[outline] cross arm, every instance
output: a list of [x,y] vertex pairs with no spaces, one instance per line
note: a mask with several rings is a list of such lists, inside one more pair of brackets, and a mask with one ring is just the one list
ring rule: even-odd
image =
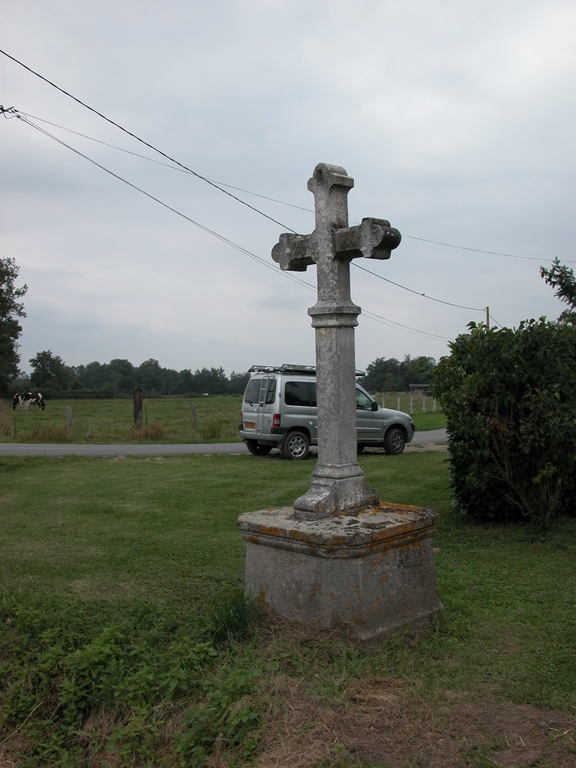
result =
[[335,243],[336,257],[351,259],[361,257],[383,260],[390,258],[392,250],[398,247],[401,241],[401,233],[396,229],[391,227],[389,221],[375,218],[364,218],[360,225],[356,226],[337,229],[335,233]]
[[307,267],[313,265],[314,261],[311,254],[312,252],[310,238],[309,234],[305,236],[296,234],[284,233],[280,235],[279,241],[274,247],[272,251],[272,257],[275,262],[279,263],[282,270],[287,271],[306,271]]

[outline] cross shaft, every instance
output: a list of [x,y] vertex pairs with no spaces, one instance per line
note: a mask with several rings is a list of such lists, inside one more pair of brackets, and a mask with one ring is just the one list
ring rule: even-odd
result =
[[401,240],[400,233],[385,220],[365,218],[359,226],[349,227],[347,194],[355,184],[344,168],[321,163],[317,165],[307,187],[315,197],[315,230],[309,235],[282,234],[272,252],[273,259],[280,264],[282,270],[303,271],[315,263],[317,267],[317,303],[308,310],[315,330],[316,346],[318,428],[318,463],[313,473],[310,489],[294,503],[296,518],[312,520],[339,514],[354,514],[379,502],[376,492],[366,487],[362,470],[357,461],[354,330],[361,309],[352,302],[350,291],[350,261],[355,258],[388,259]]

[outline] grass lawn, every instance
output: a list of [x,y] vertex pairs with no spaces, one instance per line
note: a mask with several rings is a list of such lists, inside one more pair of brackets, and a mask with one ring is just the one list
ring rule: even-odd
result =
[[361,645],[344,633],[310,634],[263,615],[250,624],[252,607],[241,599],[245,550],[234,521],[245,511],[289,503],[307,489],[314,461],[286,462],[274,456],[203,456],[151,458],[0,459],[0,576],[2,603],[0,610],[0,766],[161,766],[290,765],[323,768],[342,766],[393,768],[495,765],[496,756],[524,747],[537,755],[529,765],[560,768],[576,765],[576,662],[576,519],[560,520],[545,534],[528,524],[501,527],[464,522],[450,508],[445,454],[432,452],[395,456],[360,456],[367,482],[386,500],[435,507],[442,515],[435,541],[439,589],[446,610],[428,627],[393,635],[374,645]]
[[[150,442],[173,443],[239,442],[238,427],[240,420],[241,396],[210,396],[193,399],[174,397],[148,399],[143,402],[143,429],[137,432],[133,427],[133,403],[131,399],[91,400],[50,400],[43,412],[32,406],[27,412],[17,408],[14,412],[10,401],[0,401],[0,442],[71,443],[105,443]],[[433,413],[429,404],[427,412],[415,411],[412,417],[418,431],[443,427],[446,423],[444,414],[440,411]],[[72,409],[72,427],[67,426],[67,407]],[[196,427],[193,422],[192,404],[196,410]]]
[[[129,442],[146,442],[191,443],[241,440],[238,435],[241,400],[241,396],[212,396],[193,399],[173,397],[145,399],[143,405],[143,429],[139,432],[133,429],[133,403],[132,399],[56,400],[47,402],[44,412],[32,406],[27,412],[17,408],[14,412],[8,400],[3,403],[3,419],[0,418],[0,440],[20,442],[118,443]],[[72,428],[67,428],[67,407],[72,408]],[[196,409],[196,427],[193,421],[192,404]]]

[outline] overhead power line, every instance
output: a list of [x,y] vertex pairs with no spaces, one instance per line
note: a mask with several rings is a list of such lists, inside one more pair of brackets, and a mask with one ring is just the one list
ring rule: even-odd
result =
[[[243,205],[271,221],[296,234],[295,230],[270,216],[254,206],[227,191],[226,187],[237,191],[301,210],[314,213],[311,209],[289,203],[222,182],[216,182],[189,168],[172,157],[81,100],[5,51],[0,48],[0,53],[16,63],[57,90],[128,135],[178,166],[175,170],[182,169],[222,192]],[[517,259],[539,261],[553,261],[553,259],[526,256],[469,247],[408,235],[402,235],[406,238],[450,248]],[[158,162],[154,160],[104,142],[98,142],[153,162]],[[565,263],[576,263],[576,260],[564,260]],[[82,134],[78,134],[90,139],[92,138]],[[65,130],[69,130],[61,126],[57,126]]]
[[352,262],[354,266],[371,275],[421,297],[446,305],[467,310],[474,311],[485,312],[484,308],[474,308],[450,302],[435,298],[424,293],[419,292],[402,285],[367,269],[356,262]]
[[[0,112],[10,113],[28,125],[76,154],[123,183],[186,220],[202,230],[256,261],[264,266],[302,286],[315,292],[316,288],[311,284],[301,279],[289,272],[278,270],[276,267],[255,254],[213,230],[200,223],[124,178],[104,166],[32,122],[26,117],[13,108],[7,109],[0,108]],[[450,341],[449,337],[440,336],[432,333],[401,324],[366,310],[364,314],[371,319],[386,325],[419,335],[444,339]]]
[[136,140],[187,171],[196,177],[255,212],[290,231],[296,233],[290,227],[277,220],[211,181],[202,175],[181,163],[169,155],[122,126],[51,81],[6,52],[0,48],[1,53],[59,91],[90,111],[103,119]]
[[[387,282],[416,295],[445,305],[472,311],[484,312],[484,308],[474,308],[443,300],[427,295],[384,277],[354,262],[354,266],[371,275]],[[32,116],[22,112],[14,108],[5,109],[0,106],[0,113],[17,117],[46,135],[70,149],[101,168],[107,170],[95,161],[94,161],[60,140],[52,134],[31,122],[30,118]],[[181,171],[181,169],[169,164],[161,162],[107,143],[73,130],[64,127],[41,118],[34,117],[37,120],[80,136],[140,158],[145,159],[168,168]],[[189,173],[185,168],[183,172]]]

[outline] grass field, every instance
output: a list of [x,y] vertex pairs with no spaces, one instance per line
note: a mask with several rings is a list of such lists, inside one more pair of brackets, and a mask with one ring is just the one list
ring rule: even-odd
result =
[[[94,400],[56,400],[48,402],[44,412],[32,406],[26,411],[18,409],[13,411],[10,401],[3,401],[0,413],[0,442],[69,443],[112,443],[135,442],[189,443],[240,441],[238,427],[240,420],[241,396],[209,396],[192,400],[188,398],[157,398],[145,400],[143,408],[143,429],[139,431],[133,428],[133,402],[128,399]],[[412,417],[418,431],[446,426],[443,412],[432,412],[431,397],[429,401],[426,413],[415,412]],[[72,410],[72,426],[67,426],[67,407]],[[196,410],[196,427],[193,421],[192,404]],[[407,400],[400,404],[406,409],[410,407]],[[414,398],[421,407],[421,398]]]
[[307,488],[314,463],[247,456],[132,458],[0,459],[1,505],[0,571],[2,587],[0,635],[1,718],[0,766],[206,766],[244,765],[331,768],[487,767],[508,750],[518,750],[533,760],[495,764],[566,768],[576,765],[576,668],[574,652],[576,645],[576,519],[560,520],[545,534],[528,524],[502,527],[467,523],[451,511],[445,454],[430,452],[391,457],[372,455],[359,457],[368,482],[385,500],[436,507],[442,515],[435,541],[439,588],[445,610],[429,627],[389,637],[379,644],[364,646],[342,633],[310,635],[263,616],[250,625],[252,607],[241,599],[245,550],[234,523],[241,512],[289,503]]

